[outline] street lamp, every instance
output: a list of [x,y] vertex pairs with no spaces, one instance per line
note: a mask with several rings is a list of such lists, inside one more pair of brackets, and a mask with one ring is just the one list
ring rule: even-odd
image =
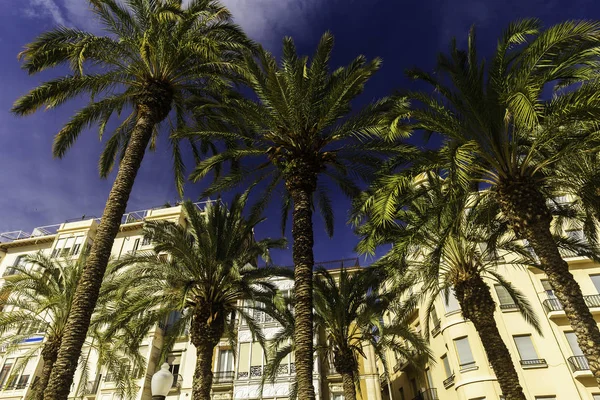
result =
[[163,363],[160,370],[153,375],[151,381],[151,386],[152,400],[165,400],[166,396],[171,388],[173,383],[173,374],[169,370],[169,363]]

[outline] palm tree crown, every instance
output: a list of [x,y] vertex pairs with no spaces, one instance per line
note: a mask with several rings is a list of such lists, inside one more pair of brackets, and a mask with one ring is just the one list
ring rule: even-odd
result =
[[[213,170],[226,171],[205,191],[206,195],[249,182],[264,182],[263,198],[266,203],[283,182],[282,223],[283,228],[293,204],[292,221],[293,250],[295,269],[296,322],[295,351],[298,389],[310,400],[315,398],[312,382],[313,348],[312,297],[312,281],[314,235],[312,221],[313,207],[318,207],[324,217],[328,234],[333,235],[333,207],[323,178],[330,178],[346,195],[353,196],[359,193],[354,177],[367,178],[381,162],[380,155],[392,152],[403,153],[403,146],[393,146],[384,139],[389,137],[388,111],[395,106],[394,102],[384,99],[374,103],[353,114],[351,103],[362,91],[367,82],[379,68],[381,63],[378,58],[369,62],[362,55],[346,66],[331,72],[329,66],[334,37],[327,32],[322,38],[311,61],[306,57],[299,56],[291,38],[284,38],[282,59],[279,64],[273,55],[260,48],[257,59],[247,56],[245,79],[258,100],[230,96],[224,102],[200,104],[197,131],[190,134],[193,138],[205,142],[215,140],[224,142],[225,150],[198,163],[190,178],[197,181]],[[213,110],[217,118],[203,118],[207,109]]]
[[[268,267],[256,268],[259,256],[269,260],[269,249],[283,247],[286,241],[269,239],[255,240],[253,230],[263,219],[252,213],[247,219],[242,216],[247,198],[246,194],[234,198],[229,208],[219,202],[208,204],[204,210],[200,210],[191,202],[184,203],[186,227],[169,221],[151,221],[145,227],[145,234],[151,236],[155,244],[152,254],[141,254],[121,259],[113,265],[113,271],[104,290],[115,293],[121,307],[114,321],[112,330],[128,325],[133,330],[143,332],[151,328],[154,323],[165,321],[172,313],[178,313],[179,317],[168,330],[163,349],[163,353],[169,350],[177,339],[189,332],[191,342],[197,349],[197,365],[194,377],[193,399],[210,399],[212,354],[221,337],[227,337],[235,341],[237,327],[236,319],[244,321],[257,339],[263,344],[263,337],[249,310],[263,303],[270,303],[277,290],[267,279],[275,274],[290,276],[291,270]],[[160,254],[169,254],[167,259]]]

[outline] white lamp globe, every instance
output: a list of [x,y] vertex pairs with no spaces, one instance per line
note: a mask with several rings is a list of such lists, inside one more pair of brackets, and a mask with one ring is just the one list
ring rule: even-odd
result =
[[153,375],[151,381],[151,391],[153,396],[166,396],[171,388],[173,383],[173,374],[169,370],[169,363],[163,363],[160,370]]

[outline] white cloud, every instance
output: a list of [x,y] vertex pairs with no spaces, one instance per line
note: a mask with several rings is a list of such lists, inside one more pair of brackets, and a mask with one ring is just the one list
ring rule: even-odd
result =
[[50,17],[53,21],[55,23],[59,25],[67,25],[67,21],[63,15],[61,10],[55,1],[51,0],[29,0],[28,8],[25,9],[25,15],[32,17]]
[[[302,32],[309,25],[311,16],[319,12],[319,8],[324,6],[322,0],[222,0],[222,3],[230,9],[234,17],[235,22],[242,26],[252,39],[270,44],[278,45],[281,37],[285,35],[296,35]],[[33,18],[49,18],[56,24],[79,27],[88,30],[96,31],[100,28],[89,8],[88,0],[25,0],[24,15]]]
[[298,34],[309,25],[310,16],[318,12],[319,8],[324,6],[322,0],[221,0],[231,11],[234,17],[235,21],[245,29],[249,36],[258,41],[269,42],[274,40],[278,42],[282,36]]

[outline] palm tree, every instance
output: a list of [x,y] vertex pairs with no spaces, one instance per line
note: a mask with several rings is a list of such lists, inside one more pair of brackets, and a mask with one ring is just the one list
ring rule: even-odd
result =
[[[41,374],[32,387],[31,400],[41,400],[47,387],[50,375],[55,365],[62,337],[66,328],[78,281],[82,275],[86,262],[85,255],[76,260],[67,259],[59,261],[39,253],[26,258],[23,265],[14,267],[15,274],[5,278],[5,282],[0,291],[2,311],[0,315],[0,346],[5,346],[8,354],[21,350],[20,344],[29,339],[43,335],[45,339],[29,347],[20,366],[15,364],[15,369],[24,368],[28,361],[40,355],[43,363]],[[124,348],[120,339],[126,336],[123,332],[113,338],[108,338],[101,335],[99,324],[93,324],[89,332],[87,345],[98,352],[100,364],[109,365],[113,368],[122,368],[124,356],[130,359],[137,360],[139,356],[137,349],[130,351]],[[117,381],[122,394],[134,394],[137,389],[128,376],[121,376]],[[87,362],[84,356],[81,361],[87,367]]]
[[[155,146],[159,125],[175,109],[177,126],[185,124],[185,100],[192,94],[202,96],[207,86],[224,86],[223,76],[236,72],[240,52],[251,45],[244,35],[230,20],[230,12],[214,0],[191,0],[185,8],[180,0],[127,0],[123,3],[116,0],[90,0],[91,8],[107,32],[104,37],[72,28],[59,27],[40,36],[19,55],[28,73],[33,74],[66,64],[72,68],[70,75],[45,82],[15,102],[13,112],[19,115],[31,114],[41,107],[54,108],[71,99],[84,95],[90,95],[90,103],[77,112],[55,137],[53,152],[55,157],[62,158],[86,127],[97,123],[101,139],[110,117],[125,110],[130,113],[115,130],[106,144],[99,163],[100,176],[107,177],[116,161],[121,163],[107,202],[65,332],[57,363],[45,399],[66,399],[68,394],[114,240],[146,148]],[[183,185],[183,166],[177,140],[171,140],[178,188],[181,193]]]
[[[199,141],[222,140],[226,150],[199,163],[190,179],[197,181],[216,169],[225,172],[205,191],[205,195],[222,191],[237,185],[263,181],[265,190],[262,196],[267,202],[283,181],[285,189],[283,193],[282,222],[284,229],[290,207],[292,211],[293,258],[295,266],[296,328],[294,339],[298,389],[306,399],[314,399],[313,372],[312,270],[314,262],[313,247],[313,207],[318,206],[324,217],[328,234],[333,235],[332,204],[328,194],[329,186],[320,180],[327,177],[340,187],[343,193],[351,197],[360,192],[352,177],[367,178],[380,163],[380,155],[402,149],[383,140],[389,134],[387,112],[396,105],[388,99],[380,100],[352,114],[351,103],[363,90],[366,83],[380,67],[381,61],[377,59],[367,62],[364,56],[359,56],[347,66],[331,72],[328,66],[333,44],[333,36],[325,32],[310,63],[308,57],[298,56],[292,38],[284,38],[281,64],[263,48],[259,50],[257,60],[247,56],[247,82],[258,100],[238,97],[227,99],[226,103],[204,104],[199,108],[204,112],[212,107],[221,119],[221,124],[212,124],[203,118],[199,118],[197,130],[187,134]],[[395,131],[396,136],[402,136],[403,132]],[[222,168],[226,164],[231,168]]]
[[[204,210],[200,210],[191,202],[184,202],[187,227],[168,221],[151,221],[144,226],[145,234],[151,236],[155,244],[154,252],[124,258],[115,263],[104,290],[117,293],[112,295],[118,302],[120,310],[113,319],[113,330],[126,326],[138,332],[147,332],[155,323],[163,321],[172,313],[180,313],[181,317],[167,333],[163,349],[164,354],[189,329],[190,341],[196,349],[196,362],[192,396],[192,400],[209,400],[212,383],[212,359],[214,350],[223,336],[233,341],[236,336],[236,318],[245,322],[256,338],[264,344],[262,333],[249,311],[262,303],[270,303],[277,290],[268,278],[276,274],[291,277],[291,270],[272,267],[255,268],[258,256],[269,260],[269,249],[285,247],[285,240],[262,239],[257,242],[254,238],[254,229],[263,219],[255,212],[245,219],[243,213],[247,198],[247,194],[235,196],[229,208],[219,202],[208,204]],[[160,255],[168,253],[169,259]]]
[[[321,267],[316,272],[314,285],[315,329],[320,332],[324,332],[324,342],[316,346],[316,350],[324,360],[330,360],[332,365],[342,378],[345,399],[354,400],[359,383],[359,357],[366,358],[365,343],[369,344],[380,359],[385,359],[385,352],[391,350],[418,366],[430,355],[425,340],[410,326],[408,318],[414,305],[413,301],[406,301],[400,306],[397,301],[397,293],[386,289],[384,283],[387,278],[380,269],[371,268],[331,271]],[[295,349],[294,343],[288,344],[293,335],[294,317],[290,307],[283,305],[274,316],[283,326],[275,336],[269,349],[269,358],[264,380],[276,378],[280,363]],[[393,310],[394,318],[388,325],[384,323],[384,316]]]
[[461,192],[442,180],[436,175],[431,174],[420,178],[411,189],[406,191],[406,199],[396,204],[398,215],[402,215],[402,223],[377,230],[375,241],[369,232],[374,226],[368,223],[359,229],[368,239],[360,245],[361,251],[373,251],[373,245],[392,244],[392,249],[378,262],[391,270],[390,276],[403,286],[418,285],[426,305],[425,330],[429,331],[430,316],[436,299],[442,294],[447,302],[451,289],[461,307],[463,317],[472,322],[479,335],[489,360],[493,368],[504,396],[512,400],[526,400],[513,362],[494,320],[496,306],[484,277],[504,287],[525,319],[540,333],[541,329],[529,302],[516,288],[499,273],[499,268],[508,266],[512,268],[535,263],[527,251],[507,228],[506,222],[494,217],[498,210],[496,205],[467,192]]
[[[600,116],[600,106],[597,53],[600,48],[600,22],[567,21],[542,30],[537,19],[527,19],[510,24],[498,42],[496,51],[489,64],[478,58],[474,28],[469,33],[467,51],[460,50],[454,40],[448,54],[440,54],[435,75],[414,69],[409,75],[431,86],[433,90],[411,93],[407,96],[417,105],[413,111],[413,128],[441,135],[444,140],[442,148],[423,165],[423,169],[443,169],[453,184],[473,188],[481,184],[492,187],[486,194],[496,199],[518,237],[527,241],[541,261],[541,265],[562,304],[598,384],[600,384],[600,330],[585,303],[579,286],[569,271],[568,265],[562,258],[551,231],[552,213],[547,203],[568,182],[558,179],[559,165],[570,162],[572,154],[597,148],[589,142],[595,138],[597,121]],[[393,211],[385,208],[385,200],[392,196],[398,185],[405,185],[405,179],[398,176],[387,181],[387,189],[381,191],[379,201],[375,201],[380,207],[379,223],[389,218]],[[554,95],[546,96],[551,89]]]

